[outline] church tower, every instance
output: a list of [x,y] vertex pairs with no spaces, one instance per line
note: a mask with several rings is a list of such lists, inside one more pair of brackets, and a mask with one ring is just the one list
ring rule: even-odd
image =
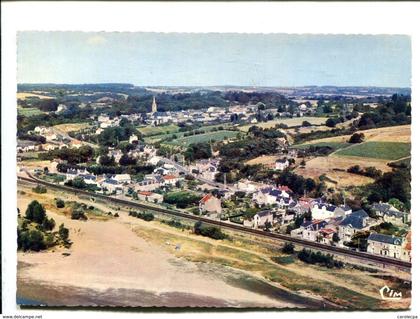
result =
[[152,108],[151,112],[153,113],[157,112],[157,105],[154,95],[153,97]]

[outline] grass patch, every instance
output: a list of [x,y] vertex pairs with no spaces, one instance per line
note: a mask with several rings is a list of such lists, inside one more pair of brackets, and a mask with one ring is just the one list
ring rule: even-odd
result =
[[298,149],[306,149],[312,146],[315,147],[330,147],[335,150],[336,150],[348,147],[349,146],[353,144],[348,143],[330,142],[318,142],[320,143],[305,144],[293,145],[293,148]]
[[322,125],[326,122],[327,118],[325,117],[296,117],[292,118],[278,119],[274,120],[260,123],[253,124],[249,124],[239,127],[240,131],[248,132],[248,129],[252,126],[257,126],[263,128],[270,128],[274,127],[278,124],[286,124],[288,127],[301,126],[303,121],[307,121],[313,125]]
[[179,127],[177,125],[171,124],[172,125],[160,126],[149,126],[137,128],[138,131],[145,136],[150,136],[163,134],[167,134],[174,133],[179,131]]
[[17,110],[18,115],[28,117],[39,115],[45,113],[43,112],[37,108],[22,108],[18,107]]
[[271,259],[278,264],[282,265],[286,265],[294,263],[294,257],[290,255],[288,256],[284,256],[272,257]]
[[385,142],[367,142],[356,145],[337,151],[335,154],[341,156],[352,156],[374,158],[390,160],[396,160],[410,155],[411,143]]
[[218,142],[219,141],[224,141],[222,140],[233,138],[237,136],[237,134],[241,134],[240,132],[223,130],[224,131],[211,132],[203,134],[196,135],[185,137],[179,138],[170,142],[167,142],[167,144],[177,145],[182,146],[187,146],[191,144],[207,142],[212,141]]

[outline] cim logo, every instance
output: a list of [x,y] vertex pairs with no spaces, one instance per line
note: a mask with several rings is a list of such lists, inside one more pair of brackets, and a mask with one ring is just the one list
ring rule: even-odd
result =
[[385,285],[385,286],[380,289],[379,291],[382,298],[382,299],[387,300],[398,300],[402,299],[402,292],[399,292],[392,289]]

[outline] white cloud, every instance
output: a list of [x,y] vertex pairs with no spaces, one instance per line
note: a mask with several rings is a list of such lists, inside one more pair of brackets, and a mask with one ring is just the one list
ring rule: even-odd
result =
[[106,43],[107,41],[108,40],[104,37],[100,35],[94,35],[96,36],[92,36],[87,39],[87,43],[91,45],[101,45]]

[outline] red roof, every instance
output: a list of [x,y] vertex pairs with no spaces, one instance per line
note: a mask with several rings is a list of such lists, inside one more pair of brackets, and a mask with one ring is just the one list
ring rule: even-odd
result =
[[149,196],[153,194],[152,192],[146,191],[139,191],[138,194],[146,196]]
[[177,177],[173,175],[166,175],[162,177],[164,178],[163,179],[167,180],[176,179]]
[[206,202],[213,197],[211,194],[207,194],[199,201],[203,203],[204,203]]
[[336,232],[332,229],[328,228],[323,228],[325,229],[321,229],[320,232],[323,233],[328,234],[326,235],[331,234]]
[[278,187],[279,190],[287,192],[292,192],[290,193],[294,192],[287,186],[282,186],[282,185]]

